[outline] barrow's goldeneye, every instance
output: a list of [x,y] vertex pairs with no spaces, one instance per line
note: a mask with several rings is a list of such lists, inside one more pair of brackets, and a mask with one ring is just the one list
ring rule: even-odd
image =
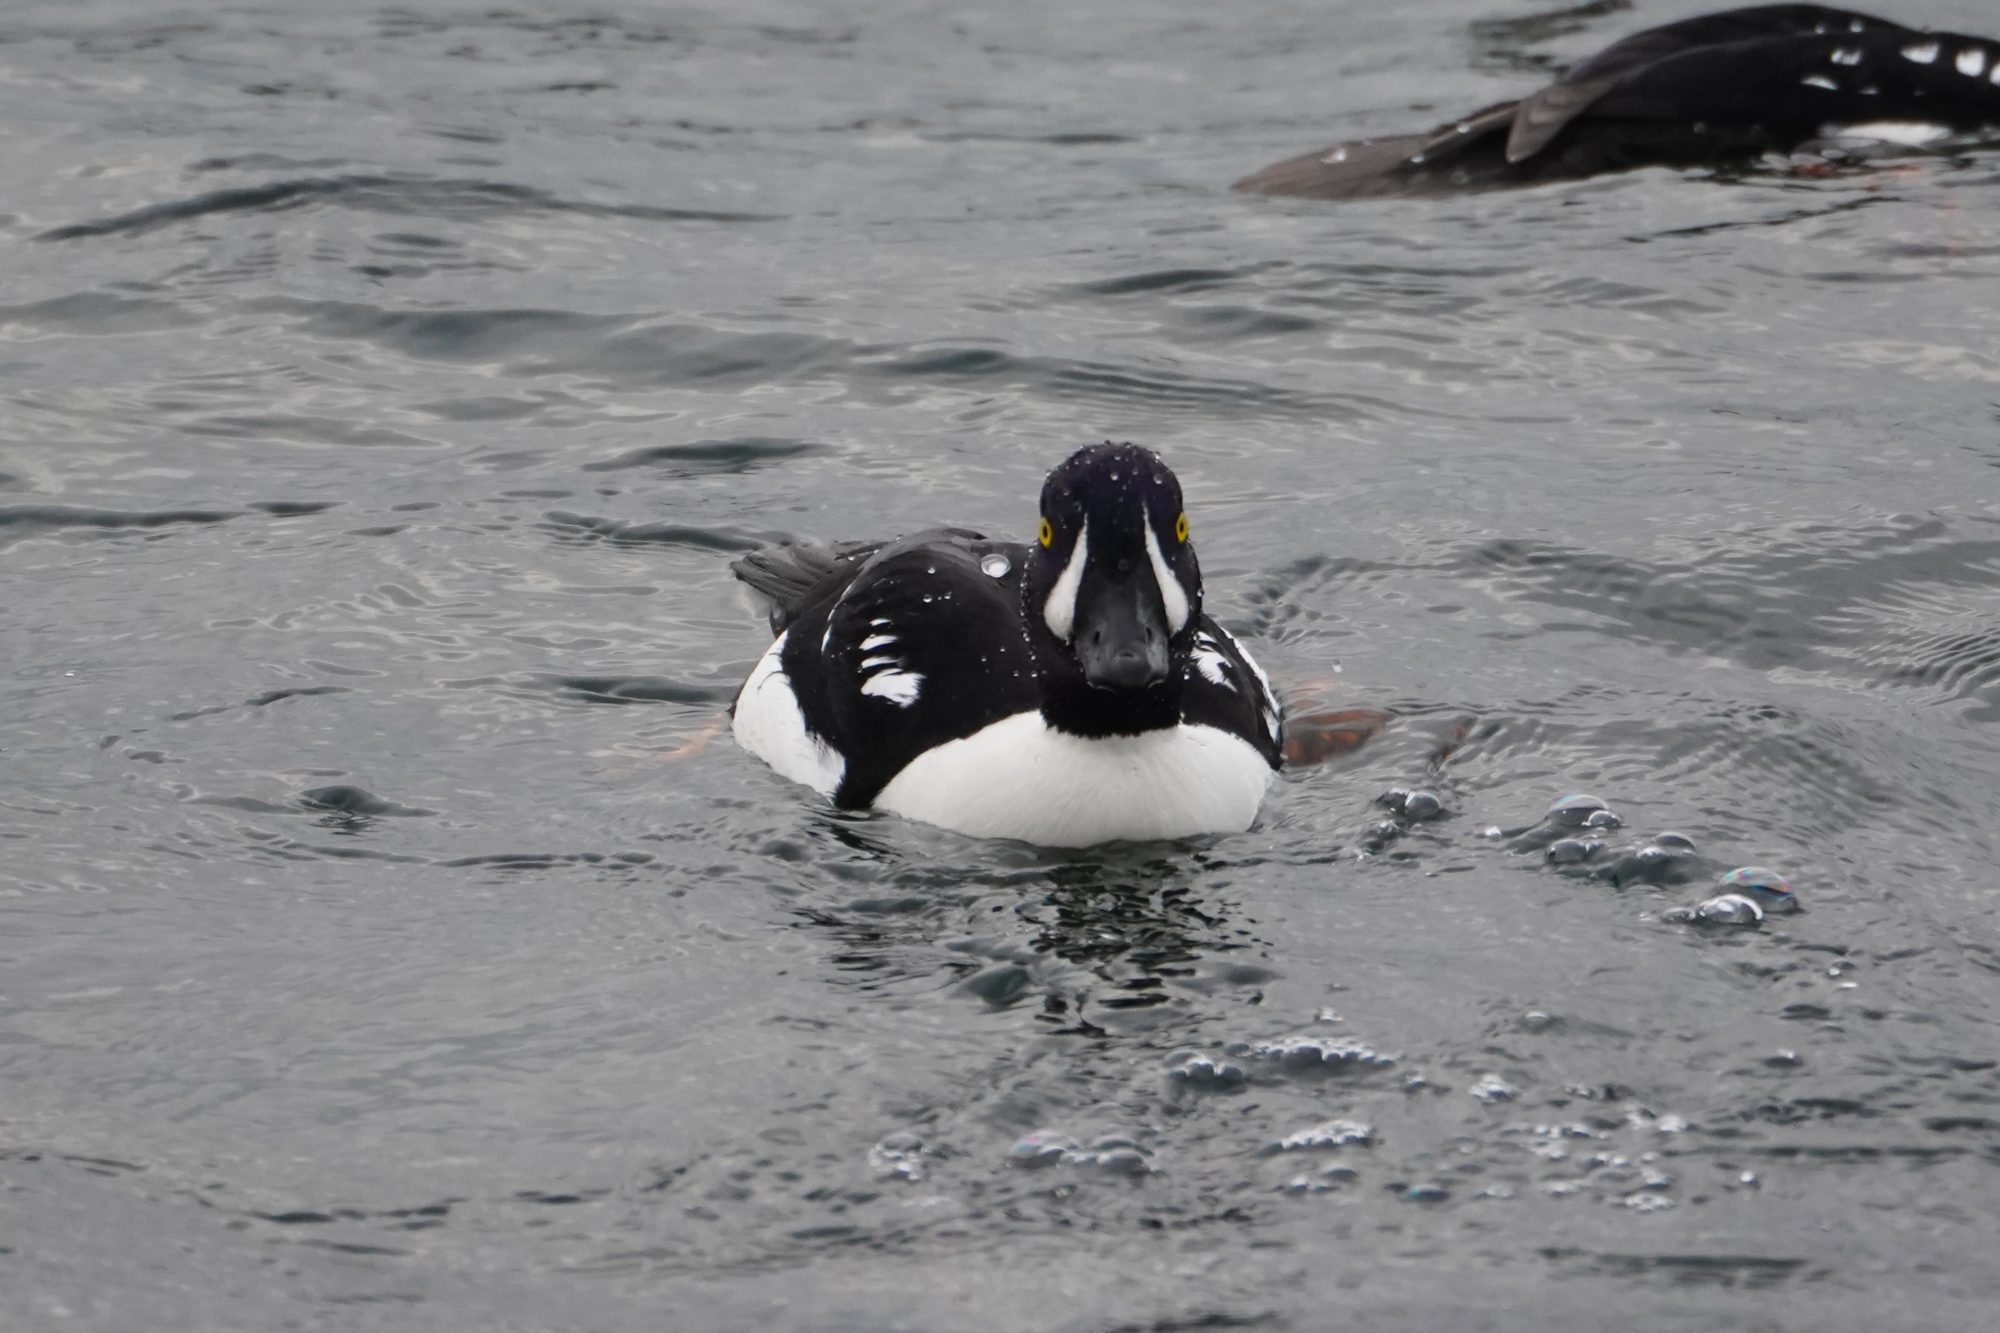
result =
[[1765,154],[1821,150],[1825,161],[1854,155],[1839,143],[1919,145],[1962,134],[2000,129],[2000,40],[1914,29],[1869,15],[1810,4],[1778,4],[1739,9],[1679,21],[1628,36],[1523,99],[1498,103],[1421,133],[1356,140],[1273,165],[1235,183],[1236,190],[1316,198],[1439,195],[1562,180],[1648,165],[1686,167],[1744,165]]
[[735,562],[737,576],[771,600],[775,640],[742,686],[733,708],[733,732],[742,747],[845,808],[874,808],[973,834],[1062,847],[1244,830],[1251,824],[1283,755],[1282,713],[1267,678],[1233,637],[1203,611],[1201,579],[1178,481],[1158,455],[1131,443],[1080,449],[1050,473],[1043,487],[1037,539],[1025,545],[944,528],[889,542],[777,548]]

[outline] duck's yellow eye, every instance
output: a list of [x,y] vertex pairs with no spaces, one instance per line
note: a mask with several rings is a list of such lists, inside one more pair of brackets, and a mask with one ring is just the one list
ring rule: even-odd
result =
[[1189,522],[1186,514],[1183,510],[1177,517],[1175,528],[1175,533],[1177,540],[1184,543],[1188,540],[1190,529]]
[[1052,526],[1048,520],[1045,518],[1040,521],[1038,532],[1038,539],[1041,546],[1046,548],[1052,545],[1054,535]]

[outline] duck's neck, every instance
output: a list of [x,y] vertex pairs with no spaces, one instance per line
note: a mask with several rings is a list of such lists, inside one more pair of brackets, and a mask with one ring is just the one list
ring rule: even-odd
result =
[[1141,691],[1103,689],[1090,685],[1066,656],[1063,662],[1040,664],[1041,714],[1049,726],[1064,733],[1091,738],[1137,734],[1174,727],[1181,721],[1181,676],[1178,662],[1162,683]]

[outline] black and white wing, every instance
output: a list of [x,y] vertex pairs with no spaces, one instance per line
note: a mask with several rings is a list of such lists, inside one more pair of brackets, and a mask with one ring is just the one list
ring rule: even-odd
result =
[[933,531],[879,547],[791,619],[779,659],[807,729],[844,760],[833,798],[842,807],[863,808],[911,758],[929,748],[973,733],[1003,717],[1037,707],[1039,696],[1019,611],[1023,546],[971,539],[962,533]]
[[1283,723],[1281,707],[1266,675],[1232,635],[1205,614],[1197,624],[1194,643],[1184,675],[1182,718],[1185,723],[1211,726],[1235,735],[1252,745],[1274,770],[1282,763]]
[[1847,133],[1907,143],[2000,127],[2000,42],[1956,34],[1924,32],[1853,11],[1810,5],[1769,5],[1702,16],[1633,34],[1576,66],[1559,80],[1519,101],[1496,104],[1425,133],[1356,141],[1276,164],[1236,183],[1242,191],[1322,198],[1440,194],[1568,179],[1632,167],[1721,165]]

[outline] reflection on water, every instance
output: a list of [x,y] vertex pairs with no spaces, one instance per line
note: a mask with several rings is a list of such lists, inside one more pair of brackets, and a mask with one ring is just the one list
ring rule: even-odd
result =
[[[0,776],[0,1175],[26,1224],[0,1259],[7,1326],[657,1327],[666,1302],[726,1327],[1073,1327],[1372,1327],[1782,1324],[1981,1327],[2000,1074],[1990,1046],[1995,844],[1994,248],[1977,235],[1994,163],[1944,158],[1842,179],[1627,177],[1501,198],[1338,207],[1230,197],[1221,185],[1281,151],[1511,91],[1630,21],[1604,4],[1497,17],[1438,0],[1375,16],[1275,3],[1220,20],[1182,5],[939,16],[890,0],[836,18],[772,0],[701,14],[488,13],[444,7],[160,19],[121,0],[24,8],[0,45],[19,264],[0,316],[0,597],[7,610]],[[1368,743],[1287,773],[1257,831],[1182,845],[1056,854],[826,809],[733,748],[719,719],[767,635],[727,571],[734,554],[789,537],[872,538],[945,522],[1021,532],[1050,461],[1106,436],[1157,445],[1186,482],[1213,611],[1314,711],[1376,719]],[[1588,792],[1619,827],[1552,820],[1551,803]],[[1940,0],[1907,18],[1976,31],[1984,14]],[[1733,892],[1763,919],[1716,925],[1692,910]]]

